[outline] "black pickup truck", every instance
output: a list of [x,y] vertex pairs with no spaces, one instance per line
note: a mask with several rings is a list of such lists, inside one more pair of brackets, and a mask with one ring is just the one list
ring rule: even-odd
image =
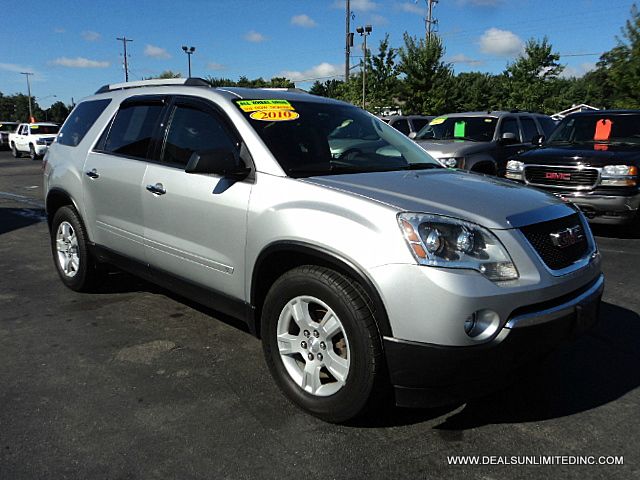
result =
[[602,110],[572,114],[564,118],[546,142],[541,138],[539,147],[512,158],[507,164],[506,178],[523,182],[529,185],[544,189],[576,204],[592,223],[619,224],[635,223],[640,232],[640,179],[639,175],[640,161],[640,110]]

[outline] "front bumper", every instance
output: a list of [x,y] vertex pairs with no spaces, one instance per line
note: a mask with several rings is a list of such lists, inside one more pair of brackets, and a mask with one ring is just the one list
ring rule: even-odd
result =
[[518,368],[543,356],[552,350],[565,339],[578,335],[592,326],[597,321],[600,303],[604,287],[604,278],[601,273],[595,281],[576,291],[553,300],[515,310],[498,335],[489,343],[466,347],[445,346],[414,342],[385,337],[384,346],[391,382],[394,386],[397,405],[408,407],[431,407],[449,404],[486,394],[508,381]]
[[606,195],[595,192],[551,192],[556,195],[578,206],[591,223],[612,224],[622,224],[629,223],[635,220],[638,214],[640,207],[640,190],[636,193],[631,195]]

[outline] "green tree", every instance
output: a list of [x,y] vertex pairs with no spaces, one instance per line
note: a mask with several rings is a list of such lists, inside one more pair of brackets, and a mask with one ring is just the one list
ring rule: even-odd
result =
[[452,110],[459,111],[473,111],[496,110],[503,108],[504,100],[503,90],[504,86],[504,78],[499,75],[492,75],[487,73],[475,72],[469,72],[459,74],[452,79]]
[[70,112],[70,108],[61,101],[57,101],[50,106],[46,111],[46,117],[50,121],[61,124],[66,119]]
[[404,45],[399,52],[400,62],[397,70],[404,75],[400,92],[400,98],[404,103],[402,109],[405,114],[439,114],[446,113],[451,107],[451,87],[452,69],[451,64],[443,62],[445,50],[441,39],[434,34],[428,42],[422,38],[418,40],[405,32],[404,37]]
[[171,70],[166,70],[155,76],[145,77],[144,76],[143,80],[158,79],[167,79],[182,78],[182,74],[178,72],[174,72]]
[[317,80],[316,80],[312,86],[309,90],[309,93],[330,98],[340,98],[344,82],[340,80],[334,79],[329,79],[323,83]]
[[384,39],[380,41],[377,55],[372,55],[368,51],[366,61],[367,65],[366,80],[366,105],[368,109],[376,112],[385,107],[390,107],[397,106],[400,83],[398,76],[399,74],[396,62],[397,54],[397,49],[390,47],[388,33]]
[[508,97],[509,101],[508,108],[514,108],[531,111],[549,111],[553,109],[544,104],[551,91],[551,86],[563,70],[563,66],[558,63],[560,54],[552,52],[552,46],[547,37],[544,37],[542,41],[531,39],[527,41],[524,52],[513,63],[508,65],[505,72],[507,80]]

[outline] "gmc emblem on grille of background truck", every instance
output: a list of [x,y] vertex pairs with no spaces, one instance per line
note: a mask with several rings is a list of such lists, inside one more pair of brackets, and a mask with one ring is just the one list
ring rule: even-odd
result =
[[565,248],[575,244],[584,238],[584,235],[581,226],[577,225],[577,226],[567,228],[558,232],[550,233],[550,237],[552,242],[554,246],[561,248]]
[[563,180],[567,181],[571,180],[571,174],[569,173],[553,172],[547,172],[545,173],[545,177],[546,179],[559,180]]

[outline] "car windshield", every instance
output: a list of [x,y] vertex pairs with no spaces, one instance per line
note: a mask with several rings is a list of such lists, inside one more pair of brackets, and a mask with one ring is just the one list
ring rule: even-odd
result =
[[59,126],[47,125],[31,125],[30,128],[31,134],[35,135],[52,134],[57,134],[60,128]]
[[603,114],[583,115],[565,118],[558,126],[548,140],[548,144],[591,144],[598,143],[631,145],[636,146],[640,145],[640,114],[604,113]]
[[426,126],[419,131],[415,140],[462,140],[482,142],[488,142],[493,140],[498,118],[485,116],[460,116],[452,117],[442,116],[434,119]]
[[427,154],[424,150],[401,133],[361,109],[348,105],[315,102],[275,100],[236,100],[236,104],[288,175],[293,177],[383,171],[442,168],[441,164]]
[[0,123],[0,131],[5,132],[13,132],[16,130],[17,126],[17,124],[4,124]]

